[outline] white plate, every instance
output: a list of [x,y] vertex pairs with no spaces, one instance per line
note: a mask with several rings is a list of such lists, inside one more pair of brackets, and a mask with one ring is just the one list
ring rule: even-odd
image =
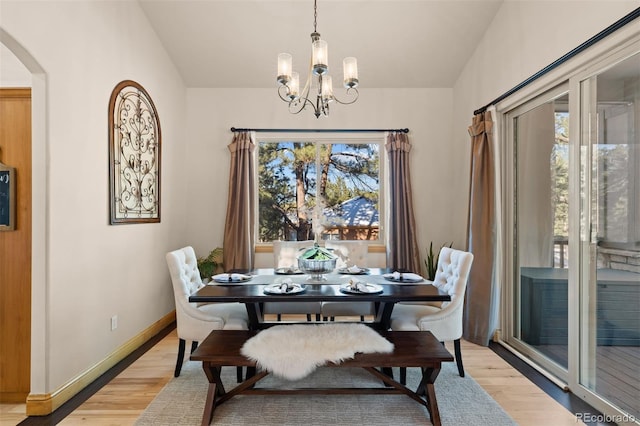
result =
[[252,279],[252,276],[243,274],[234,273],[228,274],[230,273],[224,273],[222,274],[217,274],[212,277],[213,281],[220,283],[239,283],[246,282]]
[[340,268],[339,270],[338,268],[338,273],[342,274],[355,275],[364,275],[368,274],[370,270],[367,268],[358,268],[358,270],[351,270],[348,268]]
[[416,283],[423,282],[425,279],[416,274],[410,273],[402,273],[397,278],[392,274],[384,274],[383,276],[386,280],[394,282],[403,283]]
[[349,283],[340,286],[340,291],[351,294],[373,294],[382,293],[383,289],[380,285],[367,283],[363,283],[366,285],[366,291],[358,290],[351,287]]
[[282,295],[295,294],[304,292],[306,290],[306,286],[299,284],[293,284],[293,288],[290,288],[287,292],[283,292],[281,288],[281,284],[272,284],[264,287],[264,294]]
[[303,273],[300,269],[296,268],[290,268],[283,267],[275,269],[275,274],[282,275],[296,275],[303,274]]

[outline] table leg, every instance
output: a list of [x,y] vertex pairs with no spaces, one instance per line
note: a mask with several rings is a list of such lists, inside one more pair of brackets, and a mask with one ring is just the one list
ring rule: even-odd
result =
[[248,326],[250,330],[259,330],[263,319],[262,309],[261,311],[260,303],[244,303],[247,311],[249,322]]
[[388,330],[391,325],[391,316],[394,306],[394,302],[381,302],[376,315],[375,322],[380,330]]

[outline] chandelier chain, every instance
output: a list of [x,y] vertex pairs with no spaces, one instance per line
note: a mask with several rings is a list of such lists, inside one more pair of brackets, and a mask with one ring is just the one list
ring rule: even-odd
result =
[[317,0],[314,0],[314,32],[317,32]]

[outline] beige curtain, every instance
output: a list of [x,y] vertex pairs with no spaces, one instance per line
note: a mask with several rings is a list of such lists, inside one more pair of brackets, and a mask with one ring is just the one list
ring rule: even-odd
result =
[[232,141],[228,147],[231,154],[231,159],[229,181],[229,190],[224,234],[223,257],[225,271],[253,269],[254,263],[256,209],[255,208],[255,168],[253,152],[255,148],[254,136],[252,132],[236,132]]
[[472,143],[471,156],[469,210],[467,236],[468,242],[467,250],[475,254],[467,287],[463,320],[463,336],[466,340],[486,346],[491,338],[494,331],[497,299],[497,290],[494,284],[495,242],[496,225],[495,220],[495,177],[493,148],[491,139],[492,125],[491,113],[489,111],[474,116],[472,124],[469,128]]
[[518,207],[517,211],[518,237],[517,246],[519,263],[519,267],[554,267],[554,235],[553,222],[554,216],[552,190],[551,158],[555,139],[555,110],[553,102],[539,106],[517,117],[517,189],[518,195],[517,199]]
[[399,270],[405,270],[419,273],[420,267],[419,252],[416,237],[410,173],[409,162],[409,155],[411,148],[408,136],[401,132],[388,132],[385,146],[388,153],[389,161],[390,201],[388,241],[387,248],[387,266]]

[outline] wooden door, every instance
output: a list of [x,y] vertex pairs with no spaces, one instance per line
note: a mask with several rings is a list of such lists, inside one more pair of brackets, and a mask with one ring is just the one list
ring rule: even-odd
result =
[[16,188],[15,231],[0,231],[0,402],[25,402],[30,390],[31,262],[31,184],[32,178],[31,159],[31,89],[0,89],[0,162],[15,169]]

